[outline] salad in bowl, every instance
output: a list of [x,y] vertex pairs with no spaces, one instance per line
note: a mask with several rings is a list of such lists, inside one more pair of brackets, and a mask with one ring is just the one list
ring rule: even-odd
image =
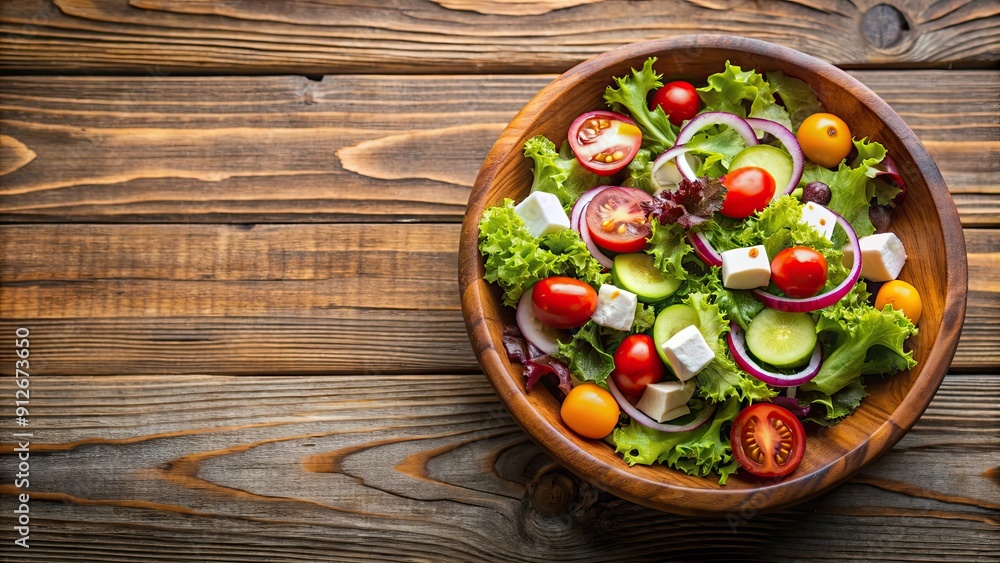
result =
[[[535,439],[575,469],[603,471],[595,484],[672,511],[703,512],[676,498],[677,491],[798,488],[798,500],[822,490],[833,465],[859,455],[855,409],[867,409],[869,388],[883,389],[898,377],[912,393],[918,373],[943,370],[922,332],[929,315],[934,332],[940,331],[940,297],[929,296],[923,256],[911,246],[913,223],[906,210],[927,194],[910,195],[912,175],[896,164],[898,139],[892,129],[855,126],[843,100],[830,100],[829,85],[812,83],[785,60],[768,67],[764,56],[716,57],[713,65],[700,60],[695,73],[656,56],[634,57],[601,79],[595,69],[584,69],[591,105],[575,101],[576,115],[562,115],[561,127],[546,121],[543,109],[520,116],[543,125],[535,135],[521,129],[514,143],[502,147],[509,160],[519,153],[531,172],[492,179],[488,198],[466,222],[463,240],[474,236],[478,278],[493,296],[501,335],[491,334],[492,351],[503,360],[507,373],[491,380]],[[876,398],[874,412],[892,417],[896,413]],[[803,492],[802,480],[819,476],[821,485]],[[764,503],[769,508],[789,502],[782,493]],[[586,444],[587,459],[566,444]],[[538,440],[538,433],[557,438],[555,445]]]

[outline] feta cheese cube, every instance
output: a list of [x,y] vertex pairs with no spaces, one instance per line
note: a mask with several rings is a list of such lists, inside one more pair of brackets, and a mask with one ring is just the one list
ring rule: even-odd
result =
[[570,228],[570,221],[557,196],[547,192],[535,191],[514,207],[514,211],[524,222],[529,232],[534,236],[539,238],[557,231]]
[[724,286],[731,289],[750,289],[767,286],[770,278],[770,262],[763,244],[751,247],[734,249],[721,253],[722,263],[721,272]]
[[832,240],[833,231],[836,224],[836,216],[824,206],[812,202],[808,202],[803,206],[802,213],[802,217],[803,221],[815,228],[819,233],[829,240]]
[[[907,257],[904,247],[898,237],[892,232],[860,237],[861,257],[862,262],[861,276],[872,281],[883,282],[896,279],[903,267]],[[853,251],[849,245],[844,247],[843,264],[850,269],[854,262]]]
[[597,306],[591,318],[598,325],[623,331],[629,331],[633,323],[637,306],[637,295],[608,284],[604,284],[599,288]]
[[667,340],[662,346],[668,360],[668,364],[672,369],[675,375],[683,382],[693,377],[713,360],[715,355],[698,328],[694,325],[689,325]]
[[697,384],[693,381],[682,382],[678,381],[668,381],[647,385],[637,405],[638,409],[658,422],[663,422],[681,416],[690,412],[685,405],[692,398]]

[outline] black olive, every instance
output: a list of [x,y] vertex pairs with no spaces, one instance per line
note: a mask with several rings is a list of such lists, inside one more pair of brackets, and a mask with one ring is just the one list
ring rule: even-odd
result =
[[801,201],[804,203],[813,202],[819,205],[828,205],[832,196],[830,188],[824,182],[815,181],[806,185],[803,190]]
[[888,232],[891,221],[891,213],[886,207],[874,205],[869,208],[869,217],[875,229],[875,234]]

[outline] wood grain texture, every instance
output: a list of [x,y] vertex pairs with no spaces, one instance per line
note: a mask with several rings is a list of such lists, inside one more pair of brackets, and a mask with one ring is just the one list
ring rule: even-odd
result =
[[[461,315],[457,284],[459,225],[302,225],[221,226],[217,225],[6,225],[0,231],[0,332],[27,325],[39,350],[37,366],[45,374],[186,373],[234,374],[371,372],[375,373],[471,371],[478,368]],[[959,370],[996,368],[996,335],[1000,329],[1000,289],[995,274],[1000,268],[1000,230],[967,229],[966,236],[969,259],[969,308],[953,367]],[[12,359],[13,349],[0,347],[0,362]]]
[[[520,432],[482,375],[358,376],[322,377],[218,377],[200,376],[32,377],[32,560],[135,561],[138,553],[156,553],[160,558],[224,561],[410,559],[554,561],[559,560],[767,559],[796,560],[892,559],[909,556],[933,560],[994,561],[998,558],[1000,442],[1000,377],[949,375],[921,420],[898,445],[849,483],[796,509],[761,517],[750,505],[724,519],[677,517],[655,512],[596,490],[558,467]],[[8,503],[13,489],[6,478],[0,486],[0,500]],[[0,513],[0,525],[11,526],[11,513]],[[3,463],[9,462],[12,447],[4,443]],[[14,388],[7,378],[0,385],[5,395]],[[3,433],[10,431],[8,416],[3,418]]]
[[822,3],[814,1],[744,2],[735,0],[645,1],[641,8],[641,25],[629,3],[617,1],[548,1],[490,2],[474,0],[367,2],[363,8],[336,0],[275,2],[171,0],[33,0],[4,3],[0,21],[0,68],[36,72],[149,72],[239,74],[378,72],[415,73],[561,72],[581,61],[622,44],[694,33],[720,33],[747,36],[783,44],[840,65],[981,66],[997,62],[1000,14],[995,3],[983,0],[952,1],[906,0],[894,3],[900,13],[896,21],[881,23],[875,1]]
[[[0,222],[46,221],[243,222],[332,221],[461,221],[470,189],[490,147],[517,112],[554,76],[435,77],[329,76],[318,82],[295,76],[269,77],[182,78],[161,77],[0,77],[0,122],[7,137],[2,147],[24,146],[20,154],[38,154],[0,177]],[[1000,98],[1000,71],[859,71],[852,73],[885,99],[918,135],[938,165],[957,204],[965,226],[1000,226]]]

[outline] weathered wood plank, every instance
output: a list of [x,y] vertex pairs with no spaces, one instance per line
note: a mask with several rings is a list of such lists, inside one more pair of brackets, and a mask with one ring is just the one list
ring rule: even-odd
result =
[[[23,325],[31,329],[39,369],[45,374],[184,373],[237,374],[300,373],[377,373],[467,371],[478,369],[463,322],[456,280],[459,224],[298,225],[259,225],[251,229],[228,225],[109,225],[0,225],[0,333]],[[986,228],[966,230],[970,269],[969,309],[953,368],[997,368],[996,335],[1000,329],[1000,290],[995,273],[1000,270],[1000,232]],[[0,361],[12,360],[13,348],[0,348]]]
[[[142,376],[56,377],[32,375],[31,511],[33,560],[95,559],[133,562],[138,552],[179,559],[255,561],[270,557],[285,559],[397,559],[552,560],[743,559],[838,560],[858,558],[996,560],[1000,490],[997,486],[1000,377],[949,375],[922,419],[894,449],[837,490],[795,509],[763,517],[748,509],[725,520],[667,516],[609,496],[560,469],[520,432],[482,375],[279,377]],[[0,488],[5,504],[15,489],[6,479]],[[0,525],[12,526],[10,510],[3,511]],[[13,389],[10,379],[0,382],[5,393]],[[3,456],[11,456],[12,446],[3,444]],[[9,417],[2,420],[4,433],[10,430]]]
[[721,33],[754,37],[787,45],[841,65],[906,65],[910,66],[985,65],[998,60],[998,11],[994,2],[903,0],[889,6],[864,3],[697,1],[683,2],[645,1],[639,15],[626,3],[617,1],[577,0],[490,2],[475,0],[443,0],[364,3],[362,7],[332,0],[281,2],[142,0],[32,0],[4,3],[0,18],[0,68],[36,72],[149,72],[240,74],[376,72],[559,72],[598,53],[631,42],[694,33]]
[[[293,76],[271,77],[182,78],[160,77],[5,77],[0,80],[0,113],[6,157],[0,180],[0,221],[284,222],[305,221],[461,221],[470,188],[488,151],[512,116],[553,76],[330,76],[319,82]],[[908,121],[940,166],[966,225],[1000,225],[1000,98],[1000,71],[860,71],[853,73],[882,96]]]

